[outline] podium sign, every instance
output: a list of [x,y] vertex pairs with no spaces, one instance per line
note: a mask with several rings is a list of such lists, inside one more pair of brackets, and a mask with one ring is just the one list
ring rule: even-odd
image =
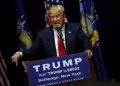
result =
[[64,56],[60,58],[56,57],[51,58],[43,60],[33,61],[27,64],[27,68],[28,72],[29,82],[30,86],[45,86],[54,85],[62,83],[70,82],[78,80],[82,80],[87,79],[90,77],[90,73],[89,66],[87,59],[87,55],[84,53],[80,53],[82,54],[75,54],[67,56]]

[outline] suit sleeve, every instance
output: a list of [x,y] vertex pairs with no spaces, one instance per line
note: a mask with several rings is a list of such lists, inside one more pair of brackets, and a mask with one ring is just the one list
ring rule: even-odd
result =
[[40,33],[38,34],[37,35],[35,42],[33,44],[32,48],[28,50],[23,51],[23,56],[22,60],[32,60],[43,59],[39,57],[41,56],[42,58],[42,52],[43,52],[42,48],[43,50],[42,45],[41,34]]
[[81,27],[82,26],[80,26],[77,32],[78,37],[78,41],[81,46],[83,51],[88,50],[86,49],[91,49],[90,41],[88,36],[84,33]]

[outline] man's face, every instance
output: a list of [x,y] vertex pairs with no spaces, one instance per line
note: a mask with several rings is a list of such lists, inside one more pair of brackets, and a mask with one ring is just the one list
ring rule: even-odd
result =
[[49,14],[49,19],[51,23],[51,25],[54,27],[52,28],[58,29],[62,27],[64,23],[64,17],[63,13],[62,13],[59,11],[54,11]]

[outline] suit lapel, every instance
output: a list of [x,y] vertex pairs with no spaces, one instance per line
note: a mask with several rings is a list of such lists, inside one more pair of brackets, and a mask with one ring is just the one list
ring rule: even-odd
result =
[[[71,43],[72,35],[73,33],[71,27],[70,28],[68,24],[65,24],[65,37],[66,49],[66,53],[70,54],[69,53],[71,49],[71,45],[72,47]],[[48,37],[49,44],[48,42],[49,45],[48,46],[50,49],[51,53],[53,56],[57,56],[55,45],[54,34],[52,27],[49,28],[49,33],[50,35]]]
[[52,27],[50,28],[49,29],[49,34],[48,38],[49,42],[48,45],[49,43],[48,47],[50,47],[50,52],[53,56],[57,56],[55,45],[54,34]]
[[71,44],[72,31],[70,27],[66,24],[65,25],[65,38],[66,48],[66,52],[69,53]]

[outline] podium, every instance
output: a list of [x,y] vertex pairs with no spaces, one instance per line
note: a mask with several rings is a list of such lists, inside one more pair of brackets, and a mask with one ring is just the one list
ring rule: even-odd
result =
[[29,82],[29,86],[46,86],[55,85],[63,83],[67,83],[80,80],[86,80],[90,78],[91,77],[90,72],[90,67],[87,57],[86,53],[78,53],[76,54],[68,55],[61,57],[55,57],[41,60],[33,61],[30,62],[26,64],[27,68]]

